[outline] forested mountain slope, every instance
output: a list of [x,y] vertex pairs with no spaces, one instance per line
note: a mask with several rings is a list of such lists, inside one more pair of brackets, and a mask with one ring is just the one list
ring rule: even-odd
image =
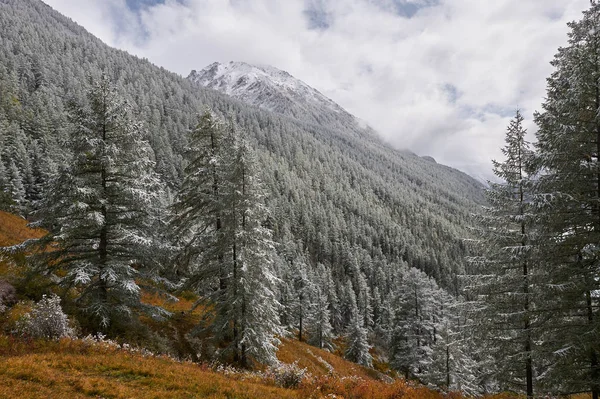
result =
[[187,142],[187,132],[196,124],[198,112],[208,106],[220,115],[232,115],[251,135],[264,170],[263,179],[271,190],[269,205],[273,212],[273,227],[278,240],[290,232],[294,240],[301,240],[313,260],[325,263],[339,275],[347,273],[353,258],[364,273],[370,276],[386,271],[379,265],[402,262],[421,269],[447,287],[454,287],[454,276],[463,269],[463,253],[460,241],[466,234],[465,228],[469,213],[481,198],[481,186],[463,173],[393,149],[370,135],[343,128],[332,129],[313,123],[308,123],[247,106],[211,90],[199,88],[191,82],[141,59],[107,46],[79,26],[37,0],[1,0],[0,5],[0,65],[2,150],[2,160],[6,175],[17,174],[24,186],[24,203],[31,207],[44,180],[57,169],[68,155],[62,145],[68,123],[64,112],[67,101],[81,97],[88,81],[104,72],[114,80],[122,93],[134,106],[138,118],[145,123],[161,176],[173,188],[178,186],[181,176],[183,151]]
[[[131,140],[148,141],[152,160],[137,158],[133,151],[117,156],[119,165],[139,161],[141,166],[156,163],[156,171],[145,171],[150,181],[157,172],[165,192],[160,206],[142,209],[136,204],[136,213],[165,213],[154,226],[166,226],[170,207],[183,181],[191,135],[206,108],[211,108],[218,119],[233,121],[253,147],[267,195],[264,200],[271,216],[258,222],[271,231],[276,252],[272,261],[277,286],[269,293],[272,307],[285,330],[299,333],[298,337],[322,347],[331,346],[333,337],[348,337],[360,351],[345,353],[351,360],[370,365],[369,342],[376,344],[377,354],[407,375],[415,374],[436,384],[451,374],[461,387],[470,376],[463,346],[453,344],[453,354],[445,349],[457,336],[449,331],[462,324],[451,297],[443,291],[458,292],[458,277],[466,269],[464,239],[469,236],[470,215],[483,201],[482,185],[465,174],[406,151],[398,151],[383,142],[369,129],[361,128],[354,117],[306,85],[271,67],[255,89],[268,94],[274,75],[301,89],[283,96],[272,111],[261,108],[265,103],[246,103],[200,85],[125,52],[108,47],[72,21],[37,0],[0,0],[0,206],[35,220],[43,210],[49,212],[77,190],[57,193],[56,175],[70,180],[69,164],[94,160],[88,145],[98,143],[83,137],[101,111],[91,109],[93,101],[112,93],[111,83],[127,102],[134,120]],[[151,231],[161,248],[147,248],[165,279],[172,278],[179,258],[158,252],[174,241],[167,227]],[[196,295],[211,297],[211,282],[196,286]],[[123,194],[133,187],[114,185]],[[249,86],[245,102],[256,95]],[[131,121],[124,113],[122,121]]]

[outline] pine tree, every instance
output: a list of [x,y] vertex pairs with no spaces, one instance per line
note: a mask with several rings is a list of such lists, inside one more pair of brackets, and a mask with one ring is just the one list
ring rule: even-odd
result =
[[501,150],[506,158],[503,162],[493,161],[494,172],[501,182],[490,182],[487,194],[489,205],[480,217],[480,249],[485,253],[471,259],[478,275],[473,278],[469,294],[481,300],[476,317],[483,341],[488,351],[495,359],[496,378],[501,384],[501,389],[519,391],[523,388],[528,397],[532,399],[534,392],[534,347],[536,323],[533,301],[540,278],[532,260],[533,218],[531,210],[532,184],[527,173],[531,166],[532,152],[525,138],[526,134],[521,113],[517,111],[506,132],[506,146]]
[[159,247],[153,236],[153,217],[161,187],[153,170],[152,153],[144,137],[143,127],[129,117],[128,106],[119,97],[108,79],[104,75],[88,92],[86,105],[73,106],[71,144],[74,153],[71,163],[58,177],[39,215],[41,225],[51,232],[40,243],[54,248],[34,257],[44,269],[65,271],[66,275],[60,278],[61,285],[76,290],[76,303],[83,312],[91,317],[93,323],[103,330],[116,321],[127,320],[135,310],[156,311],[140,302],[140,284],[154,280],[160,266],[153,262]]
[[11,159],[9,166],[9,172],[8,193],[10,197],[15,204],[14,207],[16,211],[22,214],[25,212],[27,206],[25,188],[23,184],[23,180],[21,174],[14,161]]
[[438,288],[424,273],[411,267],[403,276],[402,287],[395,299],[395,311],[391,341],[391,363],[394,368],[403,372],[407,379],[411,376],[422,376],[427,372],[431,362],[432,346],[435,335],[434,313],[436,309],[432,300],[436,297]]
[[367,367],[372,367],[372,356],[369,352],[370,347],[368,340],[368,332],[364,325],[364,321],[357,305],[355,296],[351,296],[351,301],[350,305],[351,311],[351,317],[349,325],[347,329],[346,337],[347,341],[347,348],[344,356],[349,360]]
[[13,203],[11,196],[9,192],[9,177],[1,155],[1,150],[0,153],[0,210],[8,211]]
[[547,81],[547,98],[543,105],[543,111],[534,115],[537,126],[537,164],[540,175],[536,198],[541,234],[541,261],[549,276],[544,291],[550,322],[543,338],[545,346],[554,356],[551,369],[543,377],[549,389],[565,392],[592,391],[592,399],[598,399],[600,391],[600,281],[598,272],[600,255],[600,105],[600,4],[593,2],[589,10],[585,11],[581,21],[570,23],[569,44],[558,51],[552,63],[555,70]]
[[318,264],[317,267],[316,279],[314,283],[315,289],[313,303],[313,311],[309,320],[309,343],[322,349],[333,350],[333,337],[334,339],[333,327],[331,323],[331,298],[337,303],[337,300],[331,279],[331,275],[323,264]]
[[224,359],[232,360],[247,367],[253,361],[274,363],[278,341],[276,336],[281,333],[276,289],[279,283],[274,274],[273,260],[275,253],[270,230],[262,225],[268,214],[264,201],[264,190],[255,170],[256,162],[251,149],[232,123],[227,129],[209,112],[205,112],[192,136],[189,150],[190,162],[185,170],[184,180],[174,207],[173,227],[181,245],[185,267],[183,271],[188,286],[193,288],[204,297],[214,312],[213,318],[201,328],[209,333]]
[[228,163],[229,172],[224,189],[223,233],[230,246],[224,260],[229,267],[227,305],[229,311],[224,313],[224,319],[215,321],[222,326],[230,325],[232,329],[232,340],[231,347],[234,351],[234,359],[246,367],[251,360],[272,363],[276,361],[275,353],[279,342],[277,335],[283,332],[279,326],[278,309],[279,305],[276,298],[277,279],[273,273],[273,261],[274,249],[270,230],[262,225],[268,213],[264,203],[265,192],[256,172],[256,162],[252,151],[247,142],[236,129],[231,123],[227,139],[229,151],[233,156]]
[[332,350],[333,348],[332,342],[333,338],[333,329],[330,322],[329,302],[323,288],[317,285],[315,291],[314,306],[313,311],[308,321],[309,331],[309,343],[322,349]]
[[226,176],[226,166],[223,161],[223,127],[210,110],[206,110],[199,118],[197,126],[191,133],[189,146],[186,151],[188,163],[184,171],[184,178],[172,208],[174,214],[171,224],[176,239],[180,248],[179,266],[186,279],[186,286],[206,295],[210,293],[213,298],[225,294],[227,278],[224,266],[224,258],[227,247],[222,235],[223,193]]
[[[434,341],[432,347],[431,366],[423,376],[423,381],[441,388],[447,391],[459,391],[469,395],[476,395],[482,392],[477,382],[478,366],[474,356],[478,349],[478,343],[469,339],[469,336],[461,323],[462,316],[460,302],[455,298],[440,288],[434,299],[438,308],[435,323]],[[467,328],[472,329],[473,325]]]
[[311,328],[309,324],[315,311],[315,295],[317,291],[312,276],[308,263],[304,255],[300,255],[295,257],[291,263],[293,284],[295,295],[293,303],[293,315],[296,322],[296,326],[298,330],[298,340],[302,342],[305,338],[305,334],[306,330]]

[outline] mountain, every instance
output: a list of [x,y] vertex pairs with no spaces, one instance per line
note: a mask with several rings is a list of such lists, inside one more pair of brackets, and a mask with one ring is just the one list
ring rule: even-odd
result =
[[[270,67],[254,67],[243,63],[215,64],[191,76],[195,83],[139,58],[109,47],[69,19],[37,0],[0,0],[0,92],[5,93],[0,100],[0,127],[4,132],[0,144],[5,169],[9,170],[12,157],[28,193],[33,192],[34,170],[48,170],[36,178],[42,182],[57,171],[70,155],[67,146],[69,123],[66,111],[70,101],[83,101],[89,80],[106,73],[132,106],[137,117],[145,123],[160,174],[172,191],[176,190],[181,180],[188,132],[196,125],[198,113],[210,106],[219,117],[232,117],[248,133],[262,165],[263,179],[270,191],[268,205],[272,210],[275,239],[296,241],[310,256],[312,262],[325,264],[342,283],[349,274],[356,275],[349,265],[354,264],[366,275],[377,273],[390,278],[401,265],[421,269],[445,287],[456,290],[456,277],[465,270],[463,238],[469,235],[470,214],[483,200],[481,184],[460,171],[429,161],[409,152],[395,150],[369,131],[360,127],[354,117],[310,87],[286,73]],[[206,87],[202,83],[229,92],[232,97]]]
[[337,104],[312,87],[292,76],[288,73],[271,66],[263,65],[252,65],[242,62],[232,62],[226,63],[215,62],[200,71],[192,70],[187,79],[197,84],[221,92],[248,104],[260,107],[262,109],[288,116],[307,122],[334,128],[347,128],[354,129],[359,128],[358,120]]

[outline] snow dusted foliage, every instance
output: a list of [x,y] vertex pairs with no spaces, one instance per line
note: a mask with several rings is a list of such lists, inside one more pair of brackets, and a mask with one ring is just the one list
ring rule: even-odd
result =
[[316,285],[313,299],[313,308],[308,320],[308,330],[309,334],[308,343],[309,343],[322,349],[331,350],[333,349],[333,345],[332,341],[334,337],[333,330],[331,323],[330,304],[327,293],[325,288],[319,285]]
[[227,317],[233,330],[233,346],[238,360],[245,366],[251,359],[266,363],[274,363],[276,359],[275,354],[279,341],[276,336],[282,333],[279,323],[278,304],[275,290],[278,280],[273,271],[273,261],[274,247],[271,237],[271,231],[261,224],[267,219],[268,211],[264,204],[265,192],[259,179],[254,153],[240,132],[231,123],[227,137],[228,150],[231,155],[227,163],[229,174],[224,186],[224,231],[229,247],[224,259],[229,268],[227,278],[229,311]]
[[154,239],[152,230],[158,206],[161,187],[153,169],[152,152],[144,138],[144,131],[141,124],[131,119],[127,105],[119,97],[111,82],[103,76],[89,91],[85,105],[74,105],[72,113],[73,128],[70,142],[73,152],[72,160],[55,181],[53,191],[39,215],[41,225],[50,232],[41,243],[52,246],[50,250],[36,256],[39,266],[53,270],[63,270],[67,274],[60,278],[62,286],[75,288],[76,302],[84,312],[90,315],[100,328],[107,328],[115,318],[131,317],[133,308],[141,308],[139,282],[151,280],[156,277],[160,266],[152,262],[160,245]]
[[447,391],[459,391],[471,395],[476,395],[483,391],[480,381],[481,374],[480,365],[476,359],[476,354],[479,349],[479,343],[471,338],[472,325],[468,325],[460,301],[442,290],[438,290],[436,296],[437,308],[434,320],[434,331],[430,366],[421,377],[422,381],[430,385],[441,388]]
[[364,320],[359,310],[355,300],[352,304],[352,316],[346,333],[347,345],[345,356],[347,359],[367,367],[372,367],[372,356],[369,351],[370,347],[368,340],[368,331],[364,326]]
[[541,233],[541,264],[548,274],[544,307],[548,310],[549,324],[542,339],[548,352],[552,353],[551,366],[540,378],[544,386],[555,391],[569,392],[592,391],[592,398],[597,399],[600,395],[600,282],[599,274],[600,242],[600,4],[594,1],[581,20],[570,24],[569,43],[558,51],[552,63],[555,70],[547,81],[548,89],[542,112],[536,113],[535,118],[538,127],[536,148],[537,154],[536,160],[540,176],[535,196]]
[[529,177],[533,154],[525,138],[526,134],[521,113],[517,111],[506,132],[506,146],[501,149],[506,159],[501,162],[493,160],[494,172],[501,181],[491,182],[487,194],[489,204],[479,216],[479,240],[476,251],[480,254],[471,258],[472,268],[477,274],[467,279],[468,296],[476,298],[472,316],[475,321],[481,341],[494,360],[493,367],[500,389],[521,392],[533,398],[534,378],[534,358],[538,351],[534,344],[539,336],[541,318],[537,317],[536,301],[539,297],[543,269],[532,259],[533,255],[535,232],[533,225],[534,219],[531,206],[532,182]]
[[433,341],[435,337],[435,320],[437,285],[421,272],[411,267],[403,276],[400,289],[396,296],[394,305],[395,311],[391,343],[391,363],[393,367],[404,373],[406,377],[423,375],[428,369],[431,362]]
[[191,131],[189,147],[186,149],[187,165],[184,170],[184,178],[173,205],[173,218],[171,222],[177,244],[180,249],[179,266],[187,278],[186,285],[204,295],[211,294],[218,297],[226,287],[226,271],[223,267],[224,252],[226,249],[223,232],[224,185],[227,172],[223,159],[224,151],[222,142],[224,133],[224,126],[208,109],[199,116],[199,121],[195,129]]
[[275,353],[279,342],[276,336],[282,332],[279,323],[279,305],[276,298],[279,281],[274,273],[273,260],[275,252],[270,230],[262,225],[269,214],[263,202],[265,194],[258,176],[253,152],[233,123],[225,127],[214,118],[210,112],[205,112],[200,118],[200,123],[192,135],[189,153],[191,159],[174,207],[175,214],[173,225],[181,243],[186,284],[204,296],[214,311],[214,318],[206,327],[223,356],[246,366],[253,361],[272,363],[276,361]]
[[73,337],[75,334],[69,323],[68,317],[63,311],[60,304],[61,300],[57,295],[48,296],[44,295],[41,300],[34,305],[30,312],[25,314],[16,324],[17,332],[22,335],[36,338],[53,339],[57,339],[65,337]]

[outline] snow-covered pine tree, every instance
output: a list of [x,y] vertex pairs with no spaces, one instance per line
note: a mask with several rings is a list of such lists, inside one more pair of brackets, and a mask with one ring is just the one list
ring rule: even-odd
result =
[[532,160],[532,152],[527,141],[521,113],[517,110],[508,127],[505,138],[506,145],[502,149],[505,161],[493,161],[494,173],[501,181],[488,183],[490,187],[486,192],[489,204],[479,216],[479,246],[481,254],[470,259],[476,275],[471,277],[469,285],[469,294],[482,302],[476,307],[478,315],[474,315],[482,340],[490,355],[494,356],[496,376],[502,390],[522,391],[531,399],[534,393],[534,374],[535,330],[538,326],[534,314],[534,299],[538,288],[540,268],[534,270],[535,262],[531,261],[532,254],[533,218],[531,210],[532,184],[528,174]]
[[356,298],[351,290],[350,300],[351,318],[346,332],[347,348],[344,356],[349,360],[367,367],[372,367],[372,356],[369,351],[370,347],[368,340],[368,332],[364,325],[364,321],[361,313],[357,305]]
[[200,116],[196,128],[191,132],[189,145],[186,152],[188,163],[184,170],[184,178],[173,205],[173,217],[171,224],[177,244],[180,248],[179,271],[186,279],[186,285],[201,294],[219,301],[219,296],[225,295],[227,276],[223,260],[228,246],[222,233],[223,194],[226,170],[223,161],[222,145],[224,130],[222,123],[216,118],[210,110],[205,110]]
[[14,161],[11,158],[9,165],[9,169],[8,173],[9,177],[8,182],[8,193],[10,197],[14,203],[14,210],[21,214],[25,213],[27,204],[26,199],[26,195],[25,188],[23,184],[23,180],[21,174]]
[[542,341],[554,355],[552,368],[542,377],[548,389],[561,392],[592,391],[592,399],[598,399],[600,395],[600,288],[599,268],[600,264],[600,17],[600,4],[594,1],[589,9],[584,12],[582,20],[570,23],[569,44],[558,51],[552,63],[555,69],[547,81],[547,95],[542,111],[534,115],[538,128],[536,136],[537,164],[540,175],[536,198],[539,211],[537,215],[541,233],[541,260],[549,275],[545,289],[545,306],[551,319]]
[[7,170],[2,159],[1,150],[0,153],[0,210],[6,211],[9,210],[13,202],[10,194],[8,188],[9,178]]
[[322,349],[332,350],[333,346],[332,341],[334,337],[333,334],[333,329],[330,320],[329,302],[324,288],[317,284],[315,287],[313,302],[313,309],[308,321],[308,326],[309,336],[308,343],[309,343]]
[[229,268],[226,303],[216,306],[226,306],[227,312],[217,312],[217,318],[215,322],[221,328],[231,328],[232,340],[228,348],[234,351],[234,360],[247,367],[252,360],[271,364],[277,360],[275,354],[279,341],[277,336],[283,332],[279,323],[279,304],[276,299],[277,279],[273,272],[273,258],[275,249],[271,240],[271,231],[262,225],[268,213],[264,203],[265,192],[257,173],[254,153],[235,125],[231,122],[226,140],[229,157],[226,163],[229,171],[224,188],[223,199],[224,209],[222,230],[229,247],[224,259]]
[[291,268],[295,297],[293,302],[292,313],[296,323],[296,327],[298,331],[298,340],[302,342],[305,338],[306,330],[310,329],[310,322],[315,311],[315,303],[317,288],[313,281],[313,275],[311,271],[306,257],[303,253],[291,260]]
[[442,289],[439,289],[434,299],[438,308],[435,320],[435,334],[432,349],[431,364],[429,369],[422,378],[424,382],[440,387],[447,391],[460,391],[469,395],[478,395],[481,391],[477,383],[477,364],[473,355],[478,344],[470,340],[461,324],[461,310],[460,302]]
[[432,346],[435,333],[434,316],[435,308],[433,299],[437,296],[438,286],[423,273],[415,268],[410,268],[405,273],[402,280],[402,288],[397,294],[394,305],[395,311],[391,335],[391,365],[396,369],[404,373],[407,378],[414,376],[419,377],[426,373],[431,362]]
[[333,350],[333,340],[334,336],[333,327],[331,323],[331,311],[336,305],[332,306],[330,300],[337,302],[330,273],[324,265],[319,262],[315,275],[314,287],[315,285],[313,304],[313,311],[308,321],[309,331],[309,343],[322,349]]
[[88,92],[86,105],[73,105],[72,116],[73,129],[71,133],[72,161],[56,180],[53,188],[38,216],[40,225],[50,232],[39,244],[51,246],[52,250],[34,255],[37,265],[48,271],[60,270],[66,273],[59,281],[64,288],[72,288],[77,306],[89,316],[95,328],[106,329],[111,323],[128,319],[135,310],[161,312],[140,302],[140,284],[154,280],[160,266],[153,262],[158,244],[154,239],[152,214],[155,210],[161,187],[153,169],[153,155],[145,139],[142,125],[131,118],[127,104],[121,100],[107,77],[102,76]]

